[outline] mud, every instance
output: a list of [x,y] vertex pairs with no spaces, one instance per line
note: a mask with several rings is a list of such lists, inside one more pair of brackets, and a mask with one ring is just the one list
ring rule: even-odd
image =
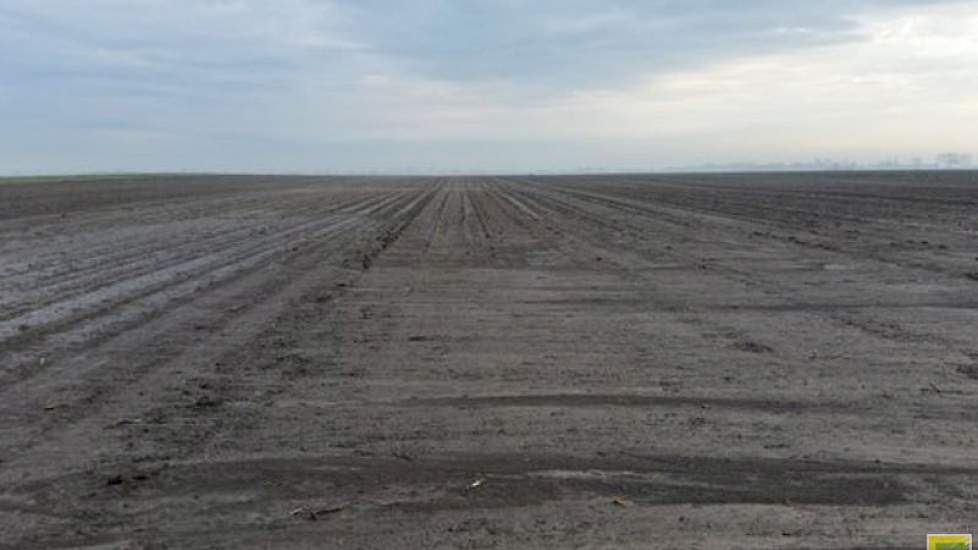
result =
[[920,548],[927,532],[978,532],[978,308],[978,174],[912,173],[415,178],[175,176],[0,183],[0,548]]

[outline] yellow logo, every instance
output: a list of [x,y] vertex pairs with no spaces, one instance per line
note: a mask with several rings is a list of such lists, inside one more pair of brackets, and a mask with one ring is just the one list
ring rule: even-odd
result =
[[958,534],[929,534],[927,538],[927,550],[972,550],[972,535]]

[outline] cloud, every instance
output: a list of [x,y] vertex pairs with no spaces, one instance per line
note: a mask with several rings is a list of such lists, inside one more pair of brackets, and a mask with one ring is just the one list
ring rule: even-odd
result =
[[[413,4],[411,9],[397,9],[398,2],[366,0],[348,13],[349,20],[379,54],[397,59],[417,74],[445,80],[509,80],[556,87],[601,87],[658,72],[749,55],[861,40],[863,30],[853,16],[883,7],[935,5],[927,1],[865,1],[825,0],[820,2],[671,0],[621,0],[614,2],[571,0],[426,2]],[[377,17],[378,13],[396,12],[398,17]]]
[[358,1],[296,0],[7,0],[0,8],[0,115],[7,129],[0,137],[0,170],[193,169],[301,171],[402,168],[413,158],[434,169],[466,168],[458,164],[531,168],[535,157],[543,167],[575,168],[578,162],[623,167],[673,165],[691,161],[778,160],[839,151],[868,156],[880,151],[964,147],[975,115],[978,4],[974,1],[826,0],[818,3],[700,0],[585,0]]

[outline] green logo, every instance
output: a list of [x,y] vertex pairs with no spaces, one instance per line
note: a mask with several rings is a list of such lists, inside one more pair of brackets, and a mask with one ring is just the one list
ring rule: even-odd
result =
[[963,534],[932,534],[927,536],[927,550],[972,550],[972,536]]

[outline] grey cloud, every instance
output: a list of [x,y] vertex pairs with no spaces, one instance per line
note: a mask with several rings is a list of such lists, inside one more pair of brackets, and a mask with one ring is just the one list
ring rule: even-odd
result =
[[[911,5],[926,7],[954,2],[914,0],[822,0],[818,2],[686,0],[415,0],[4,0],[0,5],[0,166],[36,166],[45,159],[76,167],[167,168],[167,158],[181,158],[173,169],[218,166],[212,159],[222,155],[221,167],[267,169],[288,168],[291,151],[300,151],[303,166],[370,164],[380,157],[462,158],[473,164],[486,148],[530,166],[536,150],[519,148],[535,140],[532,127],[524,129],[520,146],[474,141],[468,145],[404,139],[378,144],[363,144],[364,119],[396,118],[405,85],[437,79],[466,90],[477,106],[485,89],[487,105],[504,102],[518,110],[534,103],[549,104],[577,90],[622,89],[638,78],[755,55],[863,40],[853,15]],[[393,81],[390,91],[373,96],[363,83],[373,74]],[[558,156],[568,149],[552,146],[547,154]],[[428,113],[406,118],[412,125]],[[272,148],[262,139],[281,139]],[[320,154],[322,147],[334,152],[332,157]],[[596,150],[590,142],[577,150]]]
[[601,2],[580,0],[431,2],[412,9],[386,0],[366,0],[351,10],[359,30],[381,54],[398,58],[422,74],[452,80],[505,79],[555,86],[602,86],[623,79],[689,65],[713,62],[744,55],[774,52],[861,39],[851,15],[875,8],[914,4],[931,5],[940,2],[914,1],[864,1],[828,0],[817,2],[749,1],[633,1]]

